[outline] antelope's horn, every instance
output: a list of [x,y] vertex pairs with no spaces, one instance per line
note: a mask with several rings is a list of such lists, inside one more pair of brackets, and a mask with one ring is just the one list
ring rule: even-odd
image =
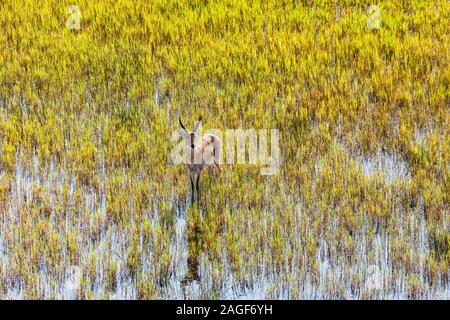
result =
[[192,131],[196,132],[202,120],[202,117],[200,116],[198,121],[194,127],[194,130]]
[[178,119],[179,119],[179,122],[182,128],[186,131],[187,131],[185,127],[182,123],[180,116]]

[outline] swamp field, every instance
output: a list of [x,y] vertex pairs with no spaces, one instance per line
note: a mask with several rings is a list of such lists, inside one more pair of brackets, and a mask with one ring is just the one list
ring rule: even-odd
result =
[[[450,1],[270,0],[258,1],[236,0],[134,0],[62,0],[0,0],[0,299],[450,299]],[[178,116],[190,129],[201,116],[203,129],[278,129],[281,160],[279,170],[274,175],[260,175],[264,163],[223,165],[221,173],[205,172],[202,176],[200,201],[192,203],[189,175],[184,165],[173,164],[170,155],[177,142],[170,138],[179,127]]]

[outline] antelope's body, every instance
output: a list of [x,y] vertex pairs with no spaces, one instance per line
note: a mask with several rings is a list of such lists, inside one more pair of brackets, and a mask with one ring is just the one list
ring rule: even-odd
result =
[[221,171],[220,164],[222,143],[218,136],[211,134],[205,134],[196,145],[196,136],[201,120],[199,120],[195,126],[193,131],[189,133],[185,128],[180,119],[179,122],[184,131],[184,135],[186,142],[186,150],[189,156],[186,166],[189,171],[192,191],[191,198],[193,203],[195,199],[195,189],[197,192],[197,198],[200,199],[200,178],[202,171],[208,168],[212,169],[217,168],[218,171]]

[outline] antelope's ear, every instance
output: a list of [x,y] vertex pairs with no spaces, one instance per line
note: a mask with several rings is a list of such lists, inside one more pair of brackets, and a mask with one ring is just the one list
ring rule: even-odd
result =
[[179,128],[177,130],[180,136],[181,136],[186,139],[190,139],[190,135],[185,129]]
[[196,133],[197,133],[198,130],[201,125],[202,120],[201,116],[194,126],[193,132]]

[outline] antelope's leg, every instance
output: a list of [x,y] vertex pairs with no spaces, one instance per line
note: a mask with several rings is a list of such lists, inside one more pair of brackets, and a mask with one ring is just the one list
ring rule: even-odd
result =
[[214,163],[212,167],[213,167],[213,171],[216,173],[218,173],[222,172],[222,170],[219,164],[215,163]]
[[194,183],[192,175],[190,176],[191,188],[191,202],[193,203],[195,201],[194,194]]
[[196,181],[197,197],[198,201],[200,201],[200,189],[199,185],[200,181],[200,173],[197,177]]

